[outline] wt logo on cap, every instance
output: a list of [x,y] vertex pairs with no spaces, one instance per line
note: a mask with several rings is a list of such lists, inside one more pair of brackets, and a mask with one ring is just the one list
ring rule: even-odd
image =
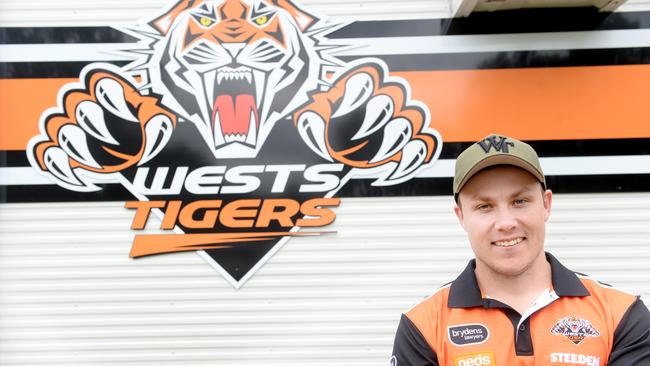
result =
[[508,146],[514,147],[514,142],[508,141],[506,137],[495,136],[491,136],[483,140],[478,142],[479,146],[483,149],[485,153],[489,153],[491,148],[494,147],[495,151],[500,152],[509,153]]

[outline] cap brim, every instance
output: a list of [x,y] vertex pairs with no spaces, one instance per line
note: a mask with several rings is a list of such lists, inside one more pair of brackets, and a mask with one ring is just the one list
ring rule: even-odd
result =
[[545,179],[543,174],[532,165],[523,159],[513,155],[499,154],[501,155],[492,155],[485,158],[474,165],[464,176],[455,193],[456,196],[462,189],[464,185],[468,182],[471,177],[481,170],[496,165],[512,165],[528,171],[530,173],[545,186]]

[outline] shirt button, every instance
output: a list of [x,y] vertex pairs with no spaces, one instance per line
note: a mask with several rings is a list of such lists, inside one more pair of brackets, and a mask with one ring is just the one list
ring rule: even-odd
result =
[[521,324],[519,327],[519,331],[522,332],[524,332],[526,329],[525,324]]

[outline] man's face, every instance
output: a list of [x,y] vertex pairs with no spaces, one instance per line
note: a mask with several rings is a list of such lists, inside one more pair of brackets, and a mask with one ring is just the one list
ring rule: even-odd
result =
[[538,267],[545,261],[543,251],[545,236],[545,224],[550,215],[552,196],[551,190],[542,191],[539,181],[526,171],[517,167],[504,165],[488,168],[478,173],[469,180],[459,193],[459,206],[454,209],[461,224],[467,234],[477,260],[477,270],[499,276],[516,277]]

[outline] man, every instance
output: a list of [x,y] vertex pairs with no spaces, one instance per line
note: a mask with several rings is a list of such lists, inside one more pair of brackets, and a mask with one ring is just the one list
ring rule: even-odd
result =
[[548,365],[633,366],[650,365],[650,313],[638,297],[603,285],[590,278],[570,271],[544,250],[545,225],[551,213],[552,193],[546,187],[545,179],[536,152],[527,144],[507,136],[491,135],[464,150],[457,159],[453,186],[456,203],[455,212],[461,225],[467,234],[475,257],[457,279],[442,288],[402,315],[395,339],[391,366],[429,366],[433,365],[482,366]]

